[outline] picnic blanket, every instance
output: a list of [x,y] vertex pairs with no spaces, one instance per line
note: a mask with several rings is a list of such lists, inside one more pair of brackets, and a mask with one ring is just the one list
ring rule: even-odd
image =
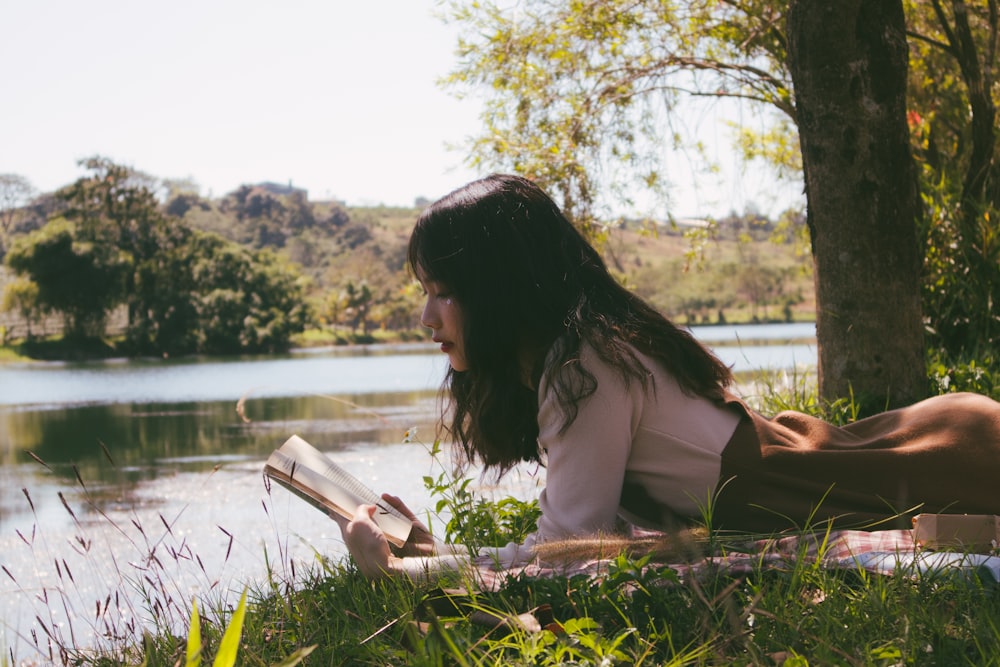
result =
[[[709,555],[693,562],[667,563],[682,578],[723,571],[735,576],[749,574],[762,568],[786,568],[804,559],[828,568],[857,569],[887,575],[899,572],[909,576],[957,576],[992,584],[1000,583],[1000,555],[925,550],[914,543],[912,529],[876,531],[842,530],[782,536],[752,541],[740,547]],[[499,590],[509,577],[544,577],[585,575],[598,577],[607,573],[612,565],[611,559],[602,559],[543,564],[536,562],[514,568],[500,568],[491,557],[480,557],[474,561],[480,585],[484,590]]]

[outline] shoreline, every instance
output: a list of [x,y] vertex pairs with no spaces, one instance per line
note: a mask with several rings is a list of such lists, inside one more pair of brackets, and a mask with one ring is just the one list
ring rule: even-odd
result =
[[[36,349],[36,354],[25,354],[26,341],[22,339],[0,345],[0,368],[7,364],[28,364],[38,362],[59,362],[156,360],[161,357],[145,355],[129,355],[118,349],[114,343],[104,339],[95,340],[85,347],[65,344],[61,336],[31,343]],[[291,346],[285,351],[271,354],[294,354],[312,350],[354,350],[386,345],[396,345],[429,343],[429,338],[420,330],[380,331],[365,335],[318,329],[311,329],[293,337]],[[790,321],[774,319],[755,322],[751,320],[715,322],[679,325],[693,331],[719,329],[724,327],[815,324],[815,319],[797,319]],[[248,357],[271,356],[266,354],[201,355],[194,354],[175,357],[162,357],[166,359],[236,359]],[[734,344],[752,344],[759,341],[773,339],[741,338]],[[811,340],[810,338],[788,338],[784,342],[793,343]],[[712,339],[708,341],[719,345],[722,341]]]

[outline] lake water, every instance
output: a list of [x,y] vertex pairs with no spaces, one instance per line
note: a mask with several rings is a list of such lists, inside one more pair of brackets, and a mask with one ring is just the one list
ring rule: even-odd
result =
[[[344,554],[338,528],[331,521],[281,488],[266,489],[260,472],[265,457],[289,435],[296,432],[326,452],[377,491],[396,492],[416,509],[434,504],[421,478],[440,474],[449,463],[446,455],[436,460],[429,453],[439,409],[437,393],[447,359],[431,344],[303,351],[277,357],[11,364],[0,366],[0,599],[3,610],[0,645],[7,657],[57,659],[47,635],[73,646],[91,646],[103,633],[133,634],[155,622],[148,610],[157,608],[161,624],[184,621],[193,597],[234,601],[247,581],[261,581],[269,569],[287,579],[321,555]],[[814,326],[810,324],[694,328],[694,333],[737,371],[815,366]],[[483,491],[532,497],[545,481],[540,470],[524,469],[505,480],[502,487]],[[442,526],[439,518],[427,517],[432,526]]]

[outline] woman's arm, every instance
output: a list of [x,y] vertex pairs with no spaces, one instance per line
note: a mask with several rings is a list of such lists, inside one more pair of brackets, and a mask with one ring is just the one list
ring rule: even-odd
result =
[[545,377],[539,389],[539,443],[546,451],[546,487],[539,500],[542,514],[538,524],[539,540],[547,541],[614,532],[633,438],[640,419],[643,402],[643,389],[637,380],[627,386],[616,369],[599,359],[591,347],[582,346],[580,363],[593,375],[597,383],[595,392],[579,402],[576,420],[563,432],[564,413],[556,392]]

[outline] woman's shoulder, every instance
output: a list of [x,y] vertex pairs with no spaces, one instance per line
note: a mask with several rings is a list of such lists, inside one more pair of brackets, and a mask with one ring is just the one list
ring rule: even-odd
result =
[[607,370],[614,369],[614,364],[607,360],[606,355],[597,349],[594,344],[586,340],[575,339],[565,335],[553,341],[546,354],[542,374],[542,380],[551,383],[557,379],[565,383],[569,378],[580,375],[581,371],[590,374],[602,374]]
[[673,378],[660,363],[631,344],[623,343],[614,348],[600,349],[592,342],[585,340],[573,341],[565,337],[557,340],[549,349],[539,385],[540,394],[546,395],[554,385],[559,385],[561,392],[576,396],[589,394],[597,390],[629,391],[635,385],[642,389],[648,389],[657,382],[674,383]]

